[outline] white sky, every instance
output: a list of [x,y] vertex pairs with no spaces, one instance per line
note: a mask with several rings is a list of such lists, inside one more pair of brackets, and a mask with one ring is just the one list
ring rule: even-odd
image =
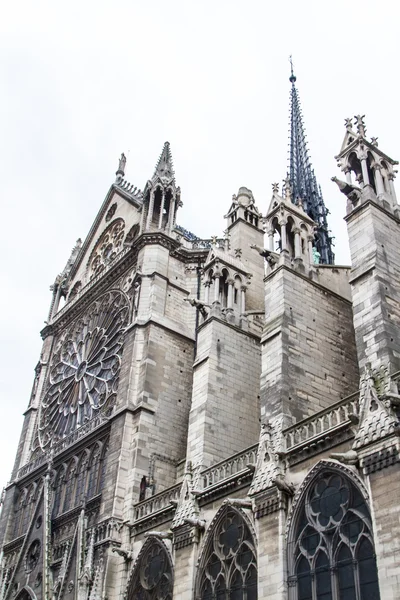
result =
[[398,158],[399,33],[400,2],[301,0],[274,2],[266,0],[193,0],[63,1],[24,0],[2,4],[0,24],[1,129],[0,160],[1,211],[3,226],[3,259],[1,263],[1,358],[0,488],[9,478],[41,344],[39,333],[47,316],[50,299],[49,285],[63,268],[77,237],[84,238],[114,178],[120,152],[128,154],[126,178],[141,189],[153,171],[164,141],[170,141],[178,184],[181,188],[184,206],[178,214],[178,222],[201,237],[221,234],[232,195],[243,185],[252,189],[259,209],[265,214],[271,195],[271,182],[283,180],[287,168],[290,53],[293,57],[312,161],[330,214],[329,223],[335,237],[337,264],[348,264],[349,258],[344,217],[345,200],[329,177],[339,174],[333,156],[338,153],[344,133],[344,118],[365,112],[368,135],[379,136],[379,146],[393,158]]

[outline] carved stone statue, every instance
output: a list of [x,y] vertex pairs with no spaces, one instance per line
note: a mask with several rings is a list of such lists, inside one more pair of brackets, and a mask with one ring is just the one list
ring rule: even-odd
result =
[[330,179],[338,185],[339,189],[352,203],[354,206],[360,200],[361,196],[361,189],[353,185],[343,181],[334,176]]
[[206,310],[206,308],[212,308],[208,305],[196,299],[184,298],[184,301],[188,302],[199,311],[204,318],[207,318],[208,314]]

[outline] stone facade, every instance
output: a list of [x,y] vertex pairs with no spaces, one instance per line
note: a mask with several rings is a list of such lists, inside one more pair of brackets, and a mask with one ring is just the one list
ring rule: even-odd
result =
[[48,323],[42,332],[43,346],[11,479],[4,493],[0,533],[2,547],[0,600],[87,600],[148,599],[161,600],[252,599],[290,600],[399,598],[400,528],[397,505],[399,493],[400,269],[399,238],[400,214],[393,185],[393,161],[366,139],[363,119],[356,117],[356,132],[349,120],[338,161],[347,181],[334,179],[347,198],[347,215],[352,266],[346,267],[317,263],[314,245],[314,224],[301,203],[293,200],[288,180],[281,193],[276,183],[268,210],[258,211],[251,191],[241,187],[226,215],[227,229],[223,238],[200,239],[176,224],[181,190],[176,186],[169,144],[165,144],[154,174],[141,192],[125,180],[125,158],[85,241],[77,243],[63,272],[55,279]]

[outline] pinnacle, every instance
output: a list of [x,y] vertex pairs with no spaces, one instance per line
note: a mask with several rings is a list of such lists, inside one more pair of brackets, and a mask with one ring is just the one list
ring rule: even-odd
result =
[[153,179],[158,178],[164,180],[175,181],[175,177],[171,152],[169,141],[165,142],[154,172]]

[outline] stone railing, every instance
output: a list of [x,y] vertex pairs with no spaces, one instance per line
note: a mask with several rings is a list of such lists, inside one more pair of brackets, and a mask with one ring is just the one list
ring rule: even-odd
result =
[[85,423],[80,427],[64,438],[56,442],[53,446],[54,456],[59,454],[74,444],[80,439],[93,431],[108,421],[108,418],[100,414],[98,414],[93,418]]
[[203,489],[205,489],[212,485],[216,484],[225,479],[247,468],[247,465],[251,464],[255,465],[257,456],[258,444],[256,444],[238,453],[226,460],[220,462],[208,468],[201,473],[201,480],[203,485]]
[[[92,419],[83,424],[82,426],[64,438],[58,441],[53,444],[53,455],[56,456],[74,444],[80,439],[95,430],[108,421],[108,418],[100,414],[98,414]],[[22,466],[17,473],[17,479],[20,479],[37,468],[45,463],[47,459],[44,453],[32,461]]]
[[38,457],[30,462],[24,465],[18,470],[16,479],[19,479],[23,477],[37,468],[44,464],[46,460],[46,456],[47,455],[43,454]]
[[88,529],[86,533],[89,539],[94,532],[94,543],[96,544],[106,540],[121,541],[121,532],[123,527],[123,523],[113,517],[110,517]]
[[311,442],[315,438],[326,435],[330,432],[348,423],[352,414],[358,415],[358,402],[359,394],[357,392],[320,412],[304,420],[299,422],[283,431],[284,445],[284,451],[290,451],[302,444]]
[[218,238],[215,240],[216,244],[214,244],[214,240],[210,238],[211,239],[199,239],[192,241],[192,249],[207,249],[211,248],[213,244],[217,246],[219,248],[224,248],[224,244],[225,240],[222,238]]
[[171,501],[178,501],[180,493],[181,485],[180,483],[143,501],[136,505],[135,508],[134,520],[137,521],[159,511],[161,511],[171,507]]

